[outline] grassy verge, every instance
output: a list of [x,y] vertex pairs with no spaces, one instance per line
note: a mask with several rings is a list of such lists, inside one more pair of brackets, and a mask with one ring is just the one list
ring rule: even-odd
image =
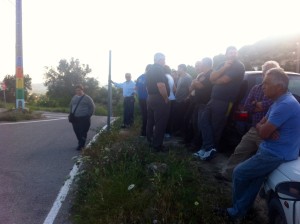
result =
[[42,113],[29,111],[25,110],[19,110],[11,109],[0,113],[0,121],[6,121],[15,122],[25,120],[32,120],[41,119],[42,117]]
[[[206,224],[225,223],[220,217],[216,217],[212,212],[213,207],[230,205],[230,187],[216,181],[213,177],[211,172],[205,172],[211,168],[199,166],[200,161],[195,161],[185,149],[171,144],[169,153],[151,153],[146,141],[138,137],[138,125],[127,131],[118,131],[119,124],[115,124],[110,132],[103,132],[98,140],[93,144],[91,148],[83,152],[83,170],[77,177],[77,183],[76,194],[72,209],[72,220],[74,224],[123,223],[189,223],[202,223]],[[242,223],[262,223],[253,216]]]

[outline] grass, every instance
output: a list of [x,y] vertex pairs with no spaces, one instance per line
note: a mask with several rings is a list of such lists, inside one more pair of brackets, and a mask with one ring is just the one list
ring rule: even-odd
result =
[[[214,206],[230,206],[231,200],[230,187],[218,182],[199,165],[201,162],[193,160],[190,151],[172,144],[169,153],[151,153],[146,141],[138,137],[139,124],[127,131],[121,131],[117,128],[120,124],[113,125],[110,132],[104,131],[91,148],[83,152],[83,170],[77,177],[77,185],[72,210],[72,223],[80,224],[121,223],[125,224],[140,223],[144,224],[149,223],[182,223],[215,224],[226,223],[223,219],[215,216],[212,212]],[[247,218],[243,223],[247,224],[254,223],[262,223],[256,214]]]
[[32,120],[41,119],[42,117],[42,113],[29,111],[30,110],[20,110],[10,109],[8,110],[0,113],[0,121],[7,121],[14,122],[26,120]]

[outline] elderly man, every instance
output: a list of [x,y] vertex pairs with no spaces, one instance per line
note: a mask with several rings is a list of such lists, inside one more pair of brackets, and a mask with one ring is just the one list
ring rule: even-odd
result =
[[156,53],[154,56],[154,63],[146,73],[146,87],[148,92],[147,105],[147,124],[146,133],[147,139],[151,146],[155,152],[164,151],[163,141],[167,123],[168,121],[170,106],[169,100],[168,98],[170,90],[169,89],[168,80],[166,76],[165,63],[165,56],[161,53]]
[[266,176],[269,174],[281,164],[285,162],[297,159],[299,155],[300,141],[300,106],[298,102],[288,90],[289,78],[281,68],[273,68],[268,71],[263,81],[263,89],[265,96],[274,101],[272,105],[267,113],[256,126],[258,134],[263,140],[256,154],[249,159],[241,163],[234,169],[233,176],[233,198],[233,206],[226,209],[216,209],[215,212],[219,215],[225,216],[234,220],[244,216],[252,205]]

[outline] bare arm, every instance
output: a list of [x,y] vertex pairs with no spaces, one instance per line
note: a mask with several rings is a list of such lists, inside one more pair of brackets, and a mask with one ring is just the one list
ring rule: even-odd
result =
[[256,128],[260,137],[263,139],[278,139],[279,137],[279,133],[275,130],[277,130],[277,127],[274,125],[268,122],[267,118],[265,116],[258,124],[257,122]]
[[165,83],[159,82],[161,83],[157,83],[157,85],[159,92],[163,98],[166,104],[167,102],[168,104],[169,99],[168,98],[167,87],[166,89]]

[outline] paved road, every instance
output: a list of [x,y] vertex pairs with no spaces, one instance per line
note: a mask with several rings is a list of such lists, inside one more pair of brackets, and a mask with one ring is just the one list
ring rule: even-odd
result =
[[[67,114],[55,113],[45,113],[47,119],[36,121],[10,123],[0,122],[0,224],[42,224],[50,209],[60,189],[67,177],[74,164],[72,158],[80,154],[76,149],[77,141],[71,125],[67,120]],[[88,134],[89,141],[102,126],[106,125],[106,117],[92,116],[92,126]]]

